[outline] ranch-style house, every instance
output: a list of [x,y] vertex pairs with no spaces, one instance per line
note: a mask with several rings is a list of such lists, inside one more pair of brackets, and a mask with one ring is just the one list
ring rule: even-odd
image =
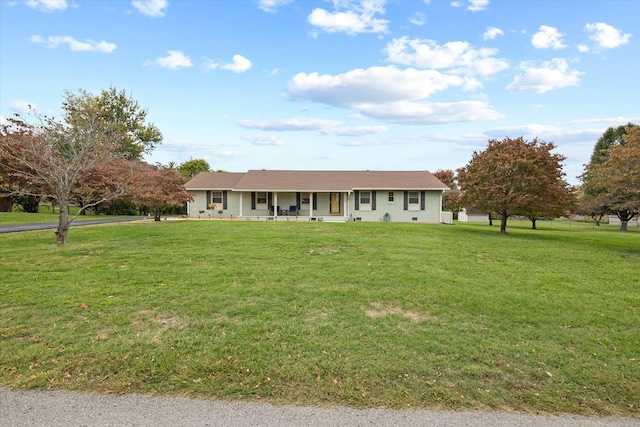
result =
[[260,220],[298,221],[380,221],[432,223],[451,222],[449,212],[442,212],[442,196],[449,188],[428,171],[349,171],[251,170],[244,173],[218,172],[202,172],[186,183],[185,187],[194,198],[187,206],[188,217],[197,218],[230,218]]

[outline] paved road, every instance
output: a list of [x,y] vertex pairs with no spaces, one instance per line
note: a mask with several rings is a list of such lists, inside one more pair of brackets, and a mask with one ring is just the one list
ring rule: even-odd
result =
[[443,412],[398,410],[303,407],[295,406],[276,406],[261,404],[154,397],[136,395],[106,396],[54,391],[35,391],[19,392],[0,388],[0,427],[25,427],[36,426],[51,427],[84,426],[100,427],[113,426],[152,426],[157,427],[198,426],[271,427],[295,426],[300,427],[315,427],[400,426],[404,427],[435,426],[550,427],[619,427],[640,426],[640,419],[604,418],[569,416],[536,416],[488,412]]
[[[56,229],[58,225],[58,222],[47,222],[45,223],[33,223],[11,224],[0,225],[0,234],[5,233],[40,230],[51,229]],[[77,220],[72,222],[70,226],[80,226],[101,224],[123,222],[138,221],[144,218],[133,218],[129,217],[125,218],[121,217],[114,217],[110,218],[106,217],[101,219],[89,220]]]

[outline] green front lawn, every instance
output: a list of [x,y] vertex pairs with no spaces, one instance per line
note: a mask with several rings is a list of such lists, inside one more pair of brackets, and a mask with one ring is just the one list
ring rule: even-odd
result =
[[135,393],[295,404],[462,410],[475,409],[594,415],[639,416],[640,384],[640,229],[622,233],[585,224],[539,224],[540,231],[527,230],[529,223],[510,223],[507,236],[498,235],[498,226],[459,224],[453,226],[381,223],[303,223],[231,221],[180,221],[155,223],[106,225],[71,229],[67,247],[57,247],[49,231],[0,235],[0,385],[17,389],[49,388],[101,393]]

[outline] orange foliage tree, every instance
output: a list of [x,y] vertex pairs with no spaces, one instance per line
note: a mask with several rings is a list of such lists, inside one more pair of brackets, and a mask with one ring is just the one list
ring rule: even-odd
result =
[[626,132],[622,137],[624,143],[609,146],[603,154],[601,162],[588,164],[582,177],[584,182],[594,189],[596,204],[605,206],[609,211],[614,213],[621,221],[620,231],[626,231],[628,222],[640,214],[640,126],[627,126]]
[[562,214],[573,205],[574,199],[562,170],[562,163],[566,157],[553,153],[554,144],[536,139],[528,141],[520,137],[500,140],[489,140],[487,148],[481,152],[474,152],[470,161],[465,167],[458,169],[458,183],[461,189],[460,205],[486,212],[495,212],[501,216],[501,234],[506,233],[507,219],[513,215],[523,215],[533,219],[531,227],[535,228],[535,218],[542,216],[556,217]]
[[129,191],[132,198],[135,202],[153,209],[155,221],[160,221],[162,215],[165,209],[169,207],[182,205],[187,202],[192,200],[192,195],[183,187],[188,179],[181,175],[177,170],[159,165],[140,164],[140,169],[133,182]]

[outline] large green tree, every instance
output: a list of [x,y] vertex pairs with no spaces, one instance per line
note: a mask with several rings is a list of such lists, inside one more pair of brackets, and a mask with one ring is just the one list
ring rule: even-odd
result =
[[640,214],[640,127],[635,125],[627,126],[622,137],[622,143],[608,146],[604,151],[599,162],[587,165],[585,171],[581,178],[593,191],[596,204],[615,214],[621,221],[620,231],[626,231],[629,221]]
[[[81,111],[88,111],[95,110],[100,111],[99,118],[109,125],[104,127],[120,134],[120,146],[118,150],[127,160],[142,160],[143,155],[151,153],[155,146],[162,142],[162,135],[159,129],[154,125],[146,122],[147,110],[142,108],[137,101],[128,96],[124,90],[119,91],[112,87],[97,95],[93,95],[83,90],[75,94],[67,92],[66,97],[66,108]],[[82,118],[66,116],[67,121],[77,120]]]
[[209,172],[211,169],[209,164],[206,160],[202,159],[192,159],[187,161],[186,161],[177,166],[177,171],[185,177],[190,179],[196,175],[201,172]]
[[511,215],[544,216],[558,215],[570,206],[571,197],[569,187],[563,177],[562,164],[564,156],[552,153],[555,148],[554,144],[536,139],[528,141],[521,137],[489,140],[487,148],[481,152],[474,152],[470,161],[465,167],[458,169],[458,183],[461,189],[461,206],[477,209],[484,212],[495,212],[501,216],[501,233],[506,233],[507,220]]

